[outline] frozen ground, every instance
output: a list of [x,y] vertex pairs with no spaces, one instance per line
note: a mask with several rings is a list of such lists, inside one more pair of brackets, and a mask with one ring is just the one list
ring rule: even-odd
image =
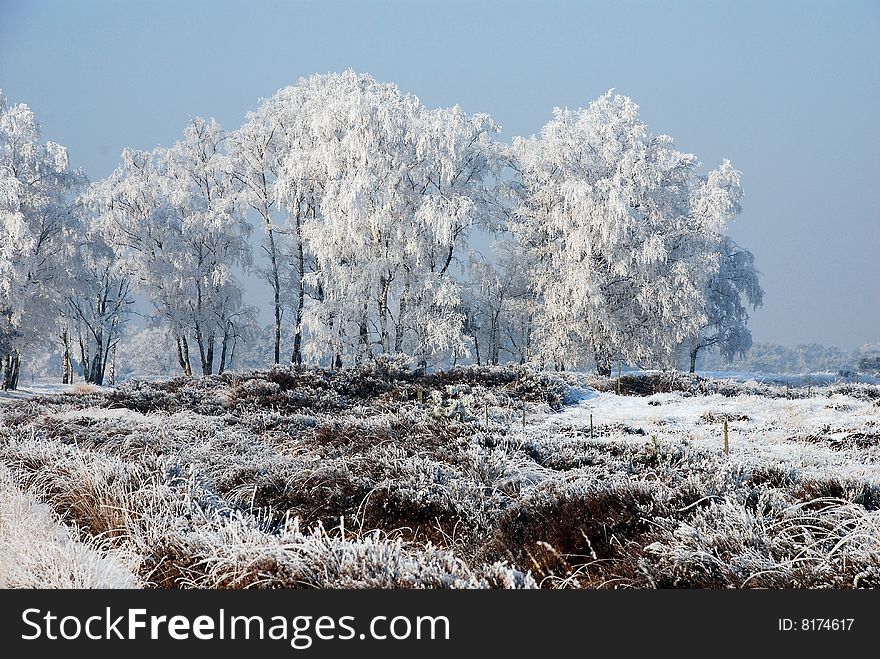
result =
[[[728,420],[729,452],[732,460],[750,466],[785,465],[811,477],[857,478],[880,484],[880,408],[871,399],[859,400],[849,395],[817,389],[816,394],[803,398],[770,398],[760,395],[725,396],[718,394],[695,396],[682,392],[656,394],[648,397],[626,396],[577,389],[571,404],[560,412],[547,415],[533,430],[538,435],[550,440],[561,436],[587,437],[592,415],[595,436],[607,441],[644,444],[646,440],[691,442],[697,447],[716,452],[723,450],[723,421]],[[850,450],[857,446],[863,450]]]
[[[0,467],[8,500],[23,501],[61,538],[92,566],[107,564],[106,580],[163,587],[877,587],[880,579],[880,386],[862,383],[771,382],[753,378],[721,379],[656,373],[624,374],[618,396],[616,378],[542,374],[519,368],[467,368],[426,376],[385,365],[353,371],[287,370],[163,382],[129,382],[113,390],[52,393],[38,391],[0,403]],[[729,455],[723,452],[723,421],[729,428]],[[34,565],[24,553],[15,565]],[[28,582],[19,569],[12,582]]]
[[22,384],[17,390],[11,391],[0,390],[0,403],[6,401],[26,399],[56,394],[92,393],[102,391],[109,391],[111,387],[98,387],[94,385],[82,383],[66,384],[44,381],[38,381],[27,384]]

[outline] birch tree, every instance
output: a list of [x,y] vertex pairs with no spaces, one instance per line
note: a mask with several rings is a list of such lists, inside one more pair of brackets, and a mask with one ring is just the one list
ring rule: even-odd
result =
[[[683,339],[694,335],[705,322],[704,287],[719,266],[713,249],[734,209],[739,189],[735,171],[725,163],[716,177],[700,178],[697,157],[676,150],[670,136],[652,136],[638,117],[638,106],[629,98],[609,92],[580,110],[557,109],[538,137],[514,140],[513,149],[521,199],[513,229],[524,248],[535,252],[538,266],[532,272],[534,291],[541,299],[534,327],[542,359],[557,365],[594,360],[600,373],[609,374],[614,360],[665,366],[671,364]],[[711,187],[722,179],[730,185]]]
[[717,348],[726,361],[731,361],[737,356],[744,356],[752,344],[751,332],[748,327],[748,305],[755,309],[762,305],[764,293],[759,281],[759,274],[756,268],[754,256],[750,251],[739,246],[730,238],[725,235],[718,247],[720,266],[718,272],[709,280],[706,290],[706,323],[692,340],[688,342],[689,365],[691,374],[695,371],[698,353],[705,348]]
[[528,275],[530,268],[528,257],[512,239],[502,239],[493,244],[493,260],[475,254],[467,271],[467,291],[466,302],[467,314],[466,333],[471,337],[473,345],[472,356],[477,364],[500,364],[503,355],[522,364],[529,360],[531,348],[531,332],[536,306]]
[[[289,257],[284,245],[286,217],[277,199],[276,184],[280,160],[286,152],[285,133],[282,122],[284,105],[276,96],[261,103],[257,111],[249,113],[245,122],[239,129],[231,133],[228,140],[230,174],[240,200],[257,214],[265,234],[261,247],[268,261],[267,267],[257,269],[271,287],[273,295],[274,330],[273,343],[274,364],[279,364],[284,306],[282,301],[284,288],[289,278]],[[294,353],[294,362],[299,357]]]
[[104,239],[101,229],[87,212],[81,209],[77,214],[79,221],[65,232],[65,274],[62,290],[63,299],[61,308],[62,326],[61,335],[62,381],[70,384],[73,380],[72,363],[75,357],[81,365],[83,380],[101,386],[124,327],[129,320],[134,303],[131,279],[125,264],[118,259],[113,249]]
[[109,178],[94,185],[88,199],[98,213],[108,238],[130,269],[137,284],[149,297],[156,315],[169,329],[174,339],[178,361],[184,374],[192,375],[191,357],[195,351],[203,376],[225,369],[229,350],[240,326],[254,311],[244,303],[242,288],[236,270],[250,266],[249,226],[236,204],[228,174],[229,166],[221,149],[223,134],[216,122],[196,118],[186,129],[184,139],[170,148],[158,148],[151,153],[128,150],[123,152],[121,165]]
[[451,270],[466,249],[468,232],[485,215],[491,174],[496,158],[491,136],[498,129],[487,115],[468,115],[456,108],[429,111],[414,96],[402,94],[396,87],[350,71],[340,75],[314,76],[296,85],[303,99],[299,107],[298,140],[292,143],[278,178],[287,203],[308,200],[301,233],[316,267],[302,278],[314,297],[305,312],[305,323],[311,334],[308,350],[312,356],[329,354],[334,364],[343,353],[355,361],[372,358],[376,353],[407,351],[424,364],[431,357],[463,345],[460,287]]
[[80,172],[71,170],[65,147],[50,141],[42,142],[40,126],[29,107],[23,104],[9,106],[0,90],[0,357],[3,367],[3,389],[17,389],[23,353],[38,341],[50,341],[58,326],[58,310],[63,275],[64,229],[71,221],[71,210],[74,196],[85,180]]

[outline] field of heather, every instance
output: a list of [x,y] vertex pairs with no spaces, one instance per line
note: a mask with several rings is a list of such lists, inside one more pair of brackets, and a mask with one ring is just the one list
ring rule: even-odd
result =
[[845,383],[801,386],[667,374],[631,374],[618,380],[575,374],[551,374],[513,367],[465,367],[427,375],[383,364],[356,370],[286,369],[159,382],[130,382],[109,390],[22,394],[0,401],[0,587],[308,588],[843,588],[880,586],[880,385]]

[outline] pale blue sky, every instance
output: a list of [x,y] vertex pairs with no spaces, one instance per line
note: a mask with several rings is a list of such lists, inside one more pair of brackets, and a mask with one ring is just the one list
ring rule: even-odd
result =
[[532,2],[450,1],[196,2],[26,1],[0,0],[0,84],[11,101],[31,104],[41,121],[46,137],[68,145],[72,161],[95,179],[110,173],[123,147],[150,148],[175,141],[192,115],[215,116],[227,129],[235,128],[260,99],[308,74],[354,69],[397,84],[432,106],[460,103],[467,111],[488,111],[504,128],[502,138],[535,133],[548,119],[553,106],[580,106],[613,87],[637,100],[652,132],[672,134],[680,148],[696,153],[709,168],[727,156],[744,174],[744,213],[729,230],[733,237],[755,253],[767,293],[764,307],[752,316],[754,340],[786,343],[821,342],[850,349],[866,342],[880,342],[880,69],[880,1],[804,2]]

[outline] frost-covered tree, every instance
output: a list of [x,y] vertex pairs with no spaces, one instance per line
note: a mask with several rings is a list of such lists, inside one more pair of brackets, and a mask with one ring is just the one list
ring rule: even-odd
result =
[[632,99],[609,92],[580,110],[558,109],[537,138],[515,138],[512,149],[521,199],[513,229],[524,249],[536,253],[537,265],[531,273],[540,305],[535,321],[535,343],[539,348],[538,360],[557,365],[594,360],[600,373],[609,374],[613,360],[666,366],[671,364],[682,341],[696,333],[705,322],[703,289],[719,265],[713,250],[726,222],[733,213],[739,193],[739,174],[726,163],[709,177],[699,177],[697,157],[675,150],[671,137],[650,135]]
[[468,231],[486,216],[490,184],[497,157],[490,137],[498,129],[487,115],[467,115],[459,108],[428,110],[414,96],[402,94],[396,87],[350,71],[340,75],[314,76],[283,93],[297,98],[296,141],[291,141],[279,177],[281,194],[301,223],[303,241],[314,259],[315,269],[302,277],[312,299],[304,310],[304,325],[311,333],[306,349],[312,357],[328,356],[336,364],[344,354],[357,362],[379,353],[407,351],[422,363],[444,351],[463,347],[460,287],[451,270],[466,249]]
[[304,316],[307,296],[319,301],[324,297],[320,287],[309,287],[306,278],[316,270],[314,253],[309,249],[304,232],[304,223],[316,219],[326,180],[318,165],[320,158],[317,123],[323,110],[321,104],[327,92],[322,77],[316,76],[280,90],[272,97],[264,101],[245,127],[271,138],[266,180],[275,181],[269,192],[276,202],[283,219],[274,225],[274,236],[277,264],[272,261],[272,268],[279,273],[279,289],[275,290],[275,339],[278,343],[282,334],[281,317],[284,309],[290,309],[292,316],[292,347],[290,360],[293,365],[303,364]]
[[129,325],[119,342],[116,357],[116,370],[118,379],[139,378],[171,377],[179,367],[177,356],[167,348],[173,344],[175,339],[165,324],[152,324],[137,329]]
[[194,293],[187,302],[189,324],[197,343],[203,375],[214,373],[214,344],[220,347],[218,369],[221,374],[227,365],[228,353],[246,320],[254,311],[244,303],[242,286],[235,270],[251,266],[250,227],[237,204],[228,172],[230,168],[221,147],[225,134],[214,120],[206,121],[198,117],[189,124],[182,140],[163,153],[163,172],[169,183],[168,193],[172,204],[183,221],[183,242],[193,276]]
[[[294,334],[291,363],[302,363],[302,312],[305,302],[305,288],[303,283],[307,258],[302,239],[302,222],[313,207],[311,194],[306,194],[312,187],[307,180],[299,181],[294,194],[280,200],[278,178],[282,161],[293,148],[303,150],[302,139],[309,140],[308,132],[301,130],[303,95],[297,87],[288,87],[262,102],[256,111],[249,113],[243,125],[229,135],[227,142],[231,175],[241,202],[258,215],[264,234],[262,246],[268,265],[257,270],[272,288],[274,321],[272,340],[274,364],[280,363],[282,322],[285,310],[292,308],[294,315]],[[284,183],[289,191],[292,186],[289,180]]]
[[87,202],[97,215],[98,221],[108,240],[131,274],[136,286],[146,294],[154,309],[154,316],[168,327],[176,345],[178,358],[186,376],[191,374],[184,308],[188,296],[188,275],[181,261],[183,227],[180,218],[175,214],[165,193],[163,181],[153,153],[126,149],[121,156],[121,163],[108,178],[93,183],[86,196]]
[[[176,145],[147,152],[126,150],[111,177],[93,184],[81,199],[87,213],[73,212],[72,200],[85,178],[69,169],[64,148],[40,141],[39,128],[26,106],[8,107],[0,94],[0,349],[7,387],[15,384],[21,352],[41,338],[60,337],[65,381],[78,359],[87,381],[103,382],[136,286],[148,298],[156,323],[184,373],[224,371],[237,355],[250,363],[267,356],[261,347],[241,348],[244,340],[265,340],[275,364],[288,343],[291,362],[357,363],[390,353],[406,353],[422,366],[466,359],[493,364],[509,359],[558,367],[591,361],[605,374],[614,360],[665,367],[686,347],[694,364],[699,350],[717,345],[726,356],[742,352],[750,341],[745,307],[759,305],[762,294],[751,254],[723,236],[724,225],[739,211],[740,175],[727,161],[704,177],[695,156],[677,150],[668,135],[650,135],[631,99],[610,92],[579,110],[558,110],[537,138],[516,138],[509,148],[492,141],[499,129],[487,114],[466,114],[459,107],[432,109],[392,85],[349,71],[303,79],[260,103],[240,128],[227,136],[213,120],[194,119]],[[251,266],[249,215],[263,227],[261,275],[272,289],[273,324],[266,338],[256,329],[254,309],[246,304],[239,274]],[[486,259],[471,249],[476,230],[493,234],[495,255]]]
[[85,381],[101,386],[125,324],[129,319],[134,302],[130,275],[127,268],[104,238],[102,229],[85,209],[80,206],[78,214],[79,222],[71,225],[65,233],[65,275],[62,287],[63,298],[61,307],[62,327],[60,335],[61,345],[62,381],[67,384],[73,381],[72,361],[78,358]]
[[858,369],[865,371],[874,372],[880,375],[880,344],[874,344],[866,343],[859,347],[854,353],[854,359]]
[[277,205],[274,190],[274,182],[277,175],[278,148],[273,117],[261,107],[259,112],[249,113],[243,126],[230,134],[228,138],[230,173],[237,186],[241,200],[259,215],[266,236],[262,247],[269,261],[268,267],[259,271],[272,287],[274,307],[274,363],[278,365],[280,358],[280,338],[282,321],[280,258],[276,237],[277,217]]
[[528,274],[530,267],[528,257],[513,240],[505,239],[493,243],[493,260],[474,253],[467,272],[465,304],[466,314],[465,333],[471,337],[473,350],[471,356],[477,364],[499,364],[505,359],[525,363],[529,358],[532,321],[535,311],[535,299]]
[[0,357],[3,363],[3,389],[17,388],[22,353],[38,342],[49,341],[57,328],[61,286],[64,274],[64,229],[71,221],[71,208],[75,194],[85,180],[82,174],[70,169],[66,148],[51,141],[43,142],[39,125],[29,107],[23,104],[9,106],[0,90]]
[[[230,166],[221,150],[224,135],[216,122],[196,118],[186,129],[184,139],[169,148],[158,148],[151,153],[127,150],[122,153],[122,162],[110,177],[95,184],[87,199],[98,213],[109,240],[124,260],[138,285],[149,297],[157,316],[169,329],[174,339],[179,363],[185,375],[192,375],[191,352],[197,349],[202,375],[225,370],[229,349],[239,332],[239,328],[253,312],[245,303],[237,270],[249,267],[251,255],[248,241],[250,226],[238,207],[229,174]],[[214,352],[220,347],[219,364]]]
[[715,347],[728,362],[738,355],[744,356],[752,344],[752,336],[747,324],[749,316],[747,306],[755,309],[762,304],[764,292],[761,288],[753,254],[735,243],[731,238],[726,236],[719,242],[718,250],[720,267],[708,283],[705,294],[707,322],[696,337],[687,342],[691,374],[695,371],[698,354],[702,349]]
[[399,321],[396,329],[395,350],[408,345],[412,355],[425,363],[428,356],[441,350],[463,350],[462,319],[456,307],[462,298],[462,287],[454,275],[470,252],[469,241],[472,231],[493,228],[497,222],[496,184],[501,168],[500,150],[491,138],[500,130],[488,114],[468,115],[457,106],[449,109],[428,110],[422,107],[410,129],[416,132],[416,162],[406,177],[405,191],[411,196],[410,203],[414,220],[415,239],[408,242],[404,258],[404,282],[398,298],[406,304],[399,312]]

